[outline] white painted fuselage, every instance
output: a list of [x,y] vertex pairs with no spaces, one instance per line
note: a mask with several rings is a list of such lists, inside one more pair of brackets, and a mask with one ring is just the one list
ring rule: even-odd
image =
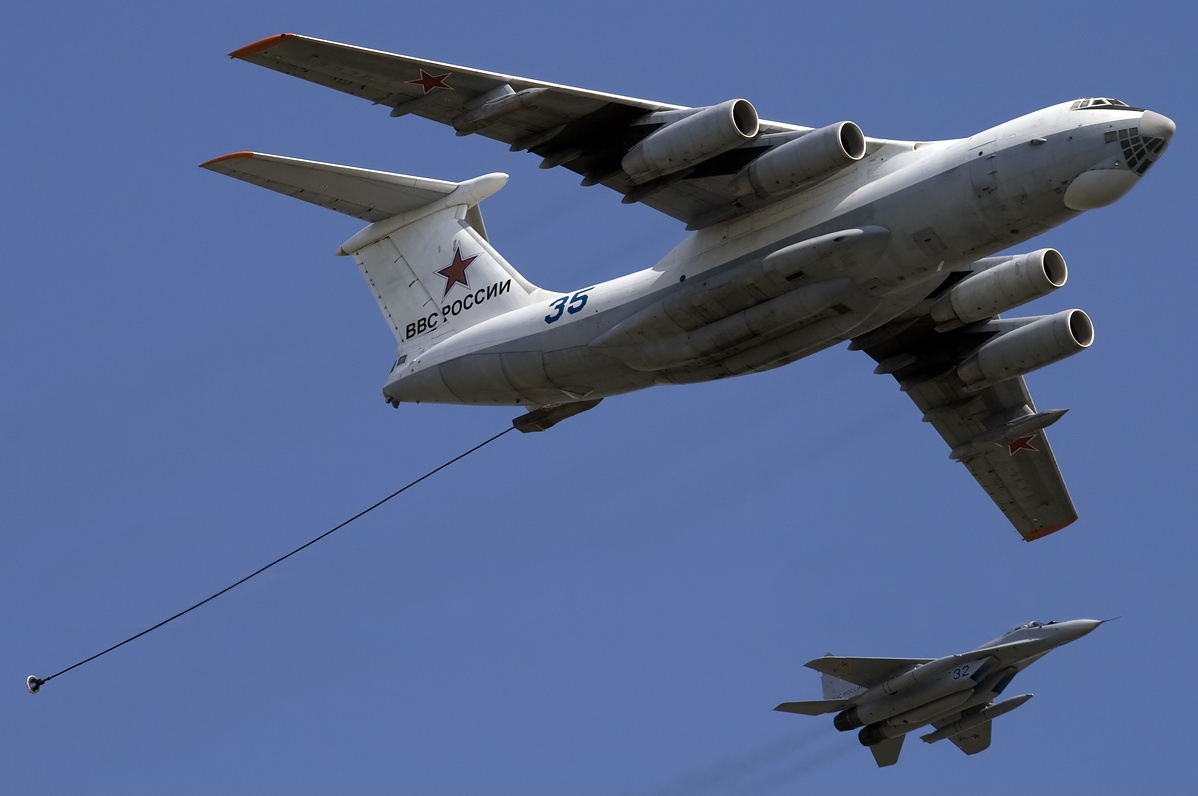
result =
[[[925,143],[877,141],[861,161],[787,199],[693,233],[653,267],[566,293],[543,291],[543,300],[491,318],[406,356],[404,346],[383,390],[388,401],[537,406],[604,397],[659,384],[698,382],[774,368],[876,328],[918,305],[957,268],[1033,237],[1088,209],[1112,203],[1135,185],[1147,165],[1129,166],[1118,135],[1132,129],[1168,140],[1173,124],[1155,112],[1126,108],[1078,108],[1075,102],[1049,107],[963,139]],[[861,230],[861,244],[848,239],[834,256],[807,258],[799,269],[770,269],[770,255],[813,238]],[[737,310],[718,319],[723,326],[703,323],[704,301],[723,301]]]

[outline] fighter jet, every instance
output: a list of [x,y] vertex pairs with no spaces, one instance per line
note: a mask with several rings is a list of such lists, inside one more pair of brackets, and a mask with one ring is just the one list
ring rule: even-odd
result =
[[804,665],[822,673],[823,700],[781,703],[774,710],[807,715],[837,713],[832,724],[841,732],[860,728],[859,741],[871,750],[879,768],[896,764],[906,734],[930,724],[936,729],[920,738],[929,744],[947,739],[969,756],[991,746],[991,721],[1025,704],[1033,694],[1025,694],[994,702],[1018,673],[1054,649],[1090,633],[1107,620],[1078,619],[1064,622],[1028,622],[970,651],[936,659],[839,657],[829,654]]
[[560,167],[683,222],[692,233],[657,264],[616,279],[563,292],[538,287],[523,277],[492,246],[478,205],[508,180],[501,172],[454,182],[241,151],[202,166],[369,222],[336,251],[354,258],[399,345],[382,393],[386,401],[522,406],[531,411],[513,421],[521,431],[541,431],[612,396],[656,385],[693,383],[773,369],[845,341],[876,360],[875,373],[891,375],[1027,541],[1068,526],[1078,517],[1044,431],[1065,409],[1037,410],[1022,375],[1090,347],[1094,329],[1086,313],[1076,308],[1036,317],[1000,318],[1000,314],[1066,284],[1066,259],[1054,249],[993,256],[1089,209],[1111,204],[1137,184],[1165,150],[1176,127],[1167,117],[1111,98],[1084,98],[1057,104],[961,139],[920,142],[869,137],[851,120],[815,128],[762,120],[749,100],[735,99],[695,108],[609,94],[283,33],[240,48],[230,56],[390,107],[390,117],[419,116],[532,153],[544,168]]

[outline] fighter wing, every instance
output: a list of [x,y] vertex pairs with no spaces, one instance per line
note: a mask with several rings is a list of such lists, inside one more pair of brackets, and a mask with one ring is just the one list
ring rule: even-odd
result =
[[[808,128],[758,120],[752,106],[740,99],[734,111],[744,116],[746,135],[730,148],[672,173],[635,180],[621,165],[636,144],[657,130],[695,113],[687,107],[597,92],[363,48],[287,33],[263,39],[229,55],[393,108],[391,116],[412,114],[451,126],[461,135],[474,133],[509,144],[513,151],[528,150],[543,158],[542,167],[562,165],[584,176],[583,185],[603,184],[623,194],[626,202],[640,201],[697,228],[777,200],[805,186],[788,185],[767,197],[732,189],[733,176],[759,155],[812,131]],[[854,161],[884,142],[865,140],[853,124]]]
[[868,688],[886,681],[915,667],[929,662],[934,659],[918,658],[895,658],[845,657],[829,655],[808,662],[804,666],[862,687]]
[[775,711],[792,713],[813,716],[842,711],[851,705],[852,701],[848,699],[832,699],[828,700],[821,700],[790,702],[782,703],[775,707]]
[[970,391],[958,375],[956,366],[983,344],[1010,327],[1035,319],[975,323],[950,331],[937,331],[930,315],[916,313],[888,323],[852,341],[851,349],[863,350],[879,363],[874,373],[890,373],[952,449],[949,457],[962,462],[1027,541],[1041,538],[1072,523],[1078,516],[1043,429],[1063,415],[1065,410],[1037,411],[1022,376],[1001,380],[981,390]]
[[[949,740],[967,755],[973,755],[985,750],[991,745],[991,737],[992,721],[986,721],[965,731],[949,737]],[[933,724],[939,729],[945,722],[937,722]]]

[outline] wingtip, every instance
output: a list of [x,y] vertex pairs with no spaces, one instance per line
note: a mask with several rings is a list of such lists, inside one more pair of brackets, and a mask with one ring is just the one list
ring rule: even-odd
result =
[[235,50],[228,54],[230,58],[239,59],[244,59],[252,55],[267,49],[287,39],[296,36],[292,33],[284,33],[266,37]]
[[1025,541],[1034,541],[1056,532],[1070,525],[1077,520],[1076,516],[1068,520],[1059,524],[1034,531],[1024,536]]
[[201,168],[209,169],[216,164],[228,160],[253,157],[255,153],[251,151],[240,151],[227,154],[210,160],[200,164]]

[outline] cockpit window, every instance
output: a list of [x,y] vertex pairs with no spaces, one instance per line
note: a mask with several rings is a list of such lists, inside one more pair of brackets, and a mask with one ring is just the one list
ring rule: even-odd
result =
[[1088,98],[1078,100],[1073,103],[1070,109],[1073,110],[1102,108],[1103,109],[1119,109],[1136,110],[1120,100],[1113,98]]

